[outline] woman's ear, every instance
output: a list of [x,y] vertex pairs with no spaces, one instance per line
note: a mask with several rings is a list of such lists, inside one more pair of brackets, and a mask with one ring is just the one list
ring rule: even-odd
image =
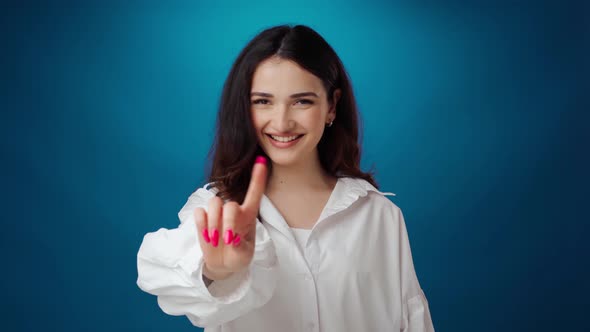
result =
[[333,113],[334,114],[333,116],[334,118],[336,114],[336,107],[341,96],[341,91],[340,89],[336,89],[333,93],[332,100],[332,102],[330,106],[329,113]]

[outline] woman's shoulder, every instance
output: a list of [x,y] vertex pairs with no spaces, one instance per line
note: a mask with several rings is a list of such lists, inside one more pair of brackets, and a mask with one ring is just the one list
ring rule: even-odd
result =
[[213,182],[209,182],[211,183],[207,183],[201,187],[197,188],[188,198],[189,202],[191,200],[201,202],[207,204],[209,200],[213,197],[217,195],[218,191],[218,189],[217,188],[213,186]]
[[399,207],[391,200],[386,196],[396,196],[396,194],[391,192],[382,191],[378,189],[369,182],[361,178],[347,177],[341,177],[339,180],[343,187],[341,191],[344,194],[340,197],[345,201],[352,203],[361,198],[365,198],[366,204],[370,204],[371,206],[395,209],[399,209]]
[[[346,182],[346,188],[349,193],[348,195],[358,195],[358,197],[362,197],[362,204],[351,204],[351,208],[356,209],[361,212],[370,212],[372,216],[379,216],[379,220],[387,224],[398,225],[405,222],[401,208],[387,196],[396,196],[396,194],[379,190],[367,181],[359,178],[353,179],[344,180]],[[381,223],[372,223],[374,226]]]
[[184,205],[178,213],[179,218],[181,223],[191,218],[193,213],[194,209],[198,207],[207,207],[208,203],[211,198],[215,197],[218,191],[217,188],[213,187],[212,183],[208,183],[199,188],[192,193],[191,194]]

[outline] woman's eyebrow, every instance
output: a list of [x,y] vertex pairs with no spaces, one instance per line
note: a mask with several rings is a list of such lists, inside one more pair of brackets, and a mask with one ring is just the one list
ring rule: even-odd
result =
[[[296,98],[308,96],[317,97],[319,98],[317,94],[313,92],[303,92],[299,93],[293,94],[289,97],[292,98]],[[258,96],[270,98],[275,97],[271,94],[262,92],[251,92],[251,96]]]
[[318,97],[318,95],[316,93],[312,92],[303,92],[301,93],[292,94],[290,97],[291,98],[296,98],[310,96],[314,97]]

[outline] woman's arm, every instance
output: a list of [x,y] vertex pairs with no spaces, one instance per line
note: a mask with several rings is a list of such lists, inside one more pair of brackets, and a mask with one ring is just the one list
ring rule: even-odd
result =
[[[267,231],[260,222],[256,223],[256,240],[254,256],[248,268],[225,279],[215,281],[208,286],[203,279],[203,256],[200,248],[196,225],[193,220],[192,211],[207,200],[211,194],[205,194],[203,189],[198,189],[179,213],[182,223],[177,229],[162,229],[145,235],[137,256],[138,276],[137,284],[143,291],[157,296],[160,308],[166,313],[172,315],[186,315],[193,324],[200,327],[216,326],[232,320],[266,303],[271,297],[275,289],[277,276],[276,269],[278,264],[274,245]],[[204,197],[192,197],[200,194]]]
[[406,226],[402,211],[397,207],[395,207],[393,213],[394,220],[398,223],[399,229],[399,261],[401,265],[401,271],[402,307],[402,332],[434,332],[434,329],[429,309],[429,304],[418,280],[415,270],[412,257],[410,244]]

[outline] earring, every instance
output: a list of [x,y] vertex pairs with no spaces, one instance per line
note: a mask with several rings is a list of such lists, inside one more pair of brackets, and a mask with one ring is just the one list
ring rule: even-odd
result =
[[327,126],[327,127],[331,127],[333,123],[333,119]]

